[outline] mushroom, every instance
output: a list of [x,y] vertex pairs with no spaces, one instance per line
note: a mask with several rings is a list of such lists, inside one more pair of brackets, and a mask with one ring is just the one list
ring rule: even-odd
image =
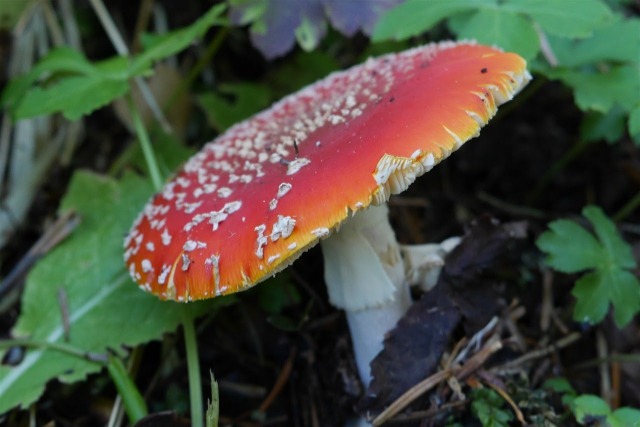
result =
[[399,193],[479,132],[495,113],[498,105],[510,100],[530,79],[525,62],[520,56],[470,42],[442,42],[376,58],[332,75],[276,103],[272,107],[229,129],[191,158],[146,206],[125,239],[125,260],[132,278],[144,289],[162,298],[185,302],[235,293],[249,288],[290,265],[303,252],[321,241],[325,264],[325,278],[331,303],[346,311],[360,375],[366,385],[370,381],[369,362],[381,349],[383,336],[407,310],[410,300],[401,253],[388,221],[385,203],[392,194]]

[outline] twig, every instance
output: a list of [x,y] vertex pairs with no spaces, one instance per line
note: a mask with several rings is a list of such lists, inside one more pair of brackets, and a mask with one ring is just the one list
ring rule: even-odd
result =
[[10,291],[20,280],[37,260],[44,255],[70,235],[80,222],[80,218],[74,211],[70,210],[61,215],[46,231],[13,268],[0,284],[0,299]]
[[533,25],[538,37],[540,44],[540,48],[543,55],[551,67],[558,67],[559,63],[547,38],[544,32],[537,22]]
[[379,426],[394,416],[405,408],[416,399],[439,384],[447,379],[450,375],[455,375],[457,379],[462,379],[478,368],[493,354],[502,348],[502,344],[496,334],[489,339],[484,347],[479,352],[475,354],[463,365],[459,368],[453,368],[445,369],[434,374],[417,384],[408,390],[375,418],[372,423],[373,426]]
[[503,211],[511,215],[519,217],[524,216],[536,219],[547,219],[549,216],[542,211],[525,206],[517,205],[503,201],[485,192],[481,191],[477,193],[477,198],[493,207]]
[[63,287],[59,287],[57,294],[58,304],[60,308],[63,327],[64,333],[64,340],[69,343],[70,340],[70,329],[69,312],[67,295],[65,290]]
[[523,426],[527,424],[525,420],[522,412],[517,405],[505,390],[501,387],[491,381],[483,381],[483,383],[487,385],[496,392],[510,405],[518,420]]
[[[102,0],[89,0],[94,10],[118,54],[122,56],[128,56],[129,52],[128,48],[111,17]],[[133,79],[138,86],[142,95],[156,119],[166,133],[172,134],[172,128],[158,104],[150,88],[145,80],[138,76]]]
[[540,349],[534,350],[504,364],[492,368],[492,371],[499,371],[507,369],[511,369],[524,363],[539,358],[544,357],[560,349],[567,347],[582,337],[581,333],[575,332],[551,344],[544,348]]
[[295,348],[291,350],[288,358],[280,372],[272,389],[265,399],[260,405],[258,409],[261,412],[265,412],[271,405],[277,396],[279,395],[289,379],[290,375],[292,371],[293,365],[295,358],[297,352]]
[[596,348],[599,359],[604,360],[598,367],[600,379],[600,394],[610,407],[612,402],[611,389],[611,381],[608,362],[606,362],[609,353],[608,350],[608,346],[604,335],[599,328],[596,332]]
[[540,329],[546,334],[549,330],[553,308],[553,272],[549,269],[543,269],[542,292],[542,300],[540,316]]

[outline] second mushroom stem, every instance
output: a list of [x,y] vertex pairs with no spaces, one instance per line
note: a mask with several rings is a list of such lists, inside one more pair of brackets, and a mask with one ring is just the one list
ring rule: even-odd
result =
[[405,277],[405,271],[398,244],[388,220],[388,209],[385,204],[359,212],[343,224],[338,232],[322,242],[322,247],[325,265],[325,279],[330,300],[334,306],[345,310],[351,333],[356,362],[363,385],[368,386],[371,380],[370,362],[382,349],[385,334],[396,325],[397,321],[404,315],[411,303],[409,290]]

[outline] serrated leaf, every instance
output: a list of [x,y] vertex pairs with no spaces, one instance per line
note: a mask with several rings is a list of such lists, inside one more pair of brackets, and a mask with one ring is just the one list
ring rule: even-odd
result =
[[481,43],[498,46],[506,51],[516,52],[526,59],[532,59],[539,51],[539,38],[531,22],[521,15],[499,8],[483,9],[475,13],[459,15],[450,19],[449,25],[461,39],[474,39]]
[[612,144],[620,140],[625,131],[627,114],[622,108],[616,105],[605,114],[593,111],[589,111],[585,113],[580,127],[580,131],[581,139],[588,142],[604,140]]
[[573,38],[590,36],[594,30],[613,20],[613,14],[606,4],[599,0],[561,1],[517,0],[510,0],[504,5],[511,10],[525,14],[531,17],[540,25],[543,30],[556,35]]
[[576,103],[581,110],[594,110],[604,113],[611,109],[616,103],[623,107],[628,112],[637,105],[640,88],[640,64],[632,64],[634,65],[613,66],[601,72],[595,72],[579,71],[571,69],[550,70],[547,77],[560,79],[566,84],[574,89]]
[[51,51],[44,57],[27,73],[11,80],[3,92],[2,99],[2,103],[5,107],[12,108],[19,102],[27,91],[36,80],[40,79],[44,76],[52,77],[59,73],[71,74],[88,75],[92,74],[96,72],[96,67],[83,56],[80,52],[68,47],[60,47]]
[[[21,315],[12,332],[13,336],[48,342],[64,342],[64,335],[57,295],[61,290],[66,294],[69,315],[70,337],[68,344],[84,351],[103,353],[109,348],[121,353],[123,346],[133,346],[160,337],[163,333],[174,330],[180,322],[183,305],[161,301],[153,296],[139,290],[132,282],[124,268],[122,258],[122,238],[151,192],[150,182],[129,174],[120,182],[87,172],[77,172],[62,203],[61,211],[75,209],[83,220],[72,236],[39,262],[28,277],[23,296]],[[77,381],[102,368],[100,364],[51,350],[29,350],[21,363],[14,367],[0,366],[0,414],[17,405],[24,408],[37,399],[48,381],[55,378],[65,382]],[[212,309],[215,302],[192,304],[188,307],[199,313]]]
[[401,40],[418,35],[430,29],[442,20],[463,12],[471,11],[481,7],[497,7],[497,0],[457,0],[439,1],[407,0],[384,14],[373,30],[372,39],[375,42],[392,39]]
[[185,49],[197,39],[203,36],[208,29],[217,24],[222,24],[225,22],[220,17],[226,8],[225,4],[220,4],[210,8],[204,15],[192,24],[186,27],[172,31],[157,37],[149,38],[147,45],[142,53],[133,58],[132,65],[133,72],[137,74],[151,67],[154,62],[171,56]]
[[564,273],[574,273],[596,267],[601,260],[602,250],[600,245],[593,235],[573,221],[565,220],[556,220],[548,225],[550,231],[545,232],[540,236],[536,242],[537,247],[547,254],[546,263],[553,268]]
[[588,206],[583,209],[582,214],[593,224],[595,233],[602,244],[607,255],[606,264],[600,266],[603,268],[614,268],[631,269],[635,267],[636,263],[630,246],[622,239],[617,231],[615,224],[607,217],[601,209],[595,206]]
[[582,213],[592,223],[597,239],[583,228],[571,221],[559,220],[549,224],[550,231],[543,233],[536,242],[537,246],[547,254],[547,264],[560,271],[574,273],[584,270],[592,270],[577,281],[572,293],[577,299],[574,311],[574,319],[581,322],[597,323],[603,319],[612,303],[614,310],[614,320],[619,327],[625,326],[640,310],[640,281],[628,270],[635,268],[636,262],[629,246],[619,235],[614,224],[597,206],[586,206]]
[[129,89],[128,81],[105,79],[98,75],[69,77],[49,87],[36,87],[26,93],[24,97],[15,110],[13,115],[17,119],[21,119],[60,112],[69,120],[77,120],[82,116],[108,104],[115,99],[126,94]]
[[494,391],[489,389],[477,389],[472,392],[472,401],[471,408],[473,413],[480,421],[483,427],[509,427],[509,422],[514,418],[511,412],[502,408],[506,402]]
[[606,61],[612,61],[636,63],[640,62],[640,19],[617,20],[602,28],[595,30],[591,37],[579,40],[553,36],[548,36],[549,42],[560,66],[570,68]]

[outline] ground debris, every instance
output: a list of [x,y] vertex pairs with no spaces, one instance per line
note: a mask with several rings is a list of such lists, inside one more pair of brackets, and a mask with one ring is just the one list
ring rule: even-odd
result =
[[462,324],[469,339],[506,307],[505,289],[490,271],[498,268],[506,254],[513,255],[514,241],[526,237],[527,224],[523,222],[501,224],[487,217],[482,217],[471,225],[460,245],[446,258],[444,270],[435,288],[425,294],[409,310],[394,329],[387,334],[382,352],[371,362],[372,381],[365,395],[358,405],[358,410],[364,415],[378,414],[414,385],[431,375],[437,370],[443,354],[455,337],[456,330]]

